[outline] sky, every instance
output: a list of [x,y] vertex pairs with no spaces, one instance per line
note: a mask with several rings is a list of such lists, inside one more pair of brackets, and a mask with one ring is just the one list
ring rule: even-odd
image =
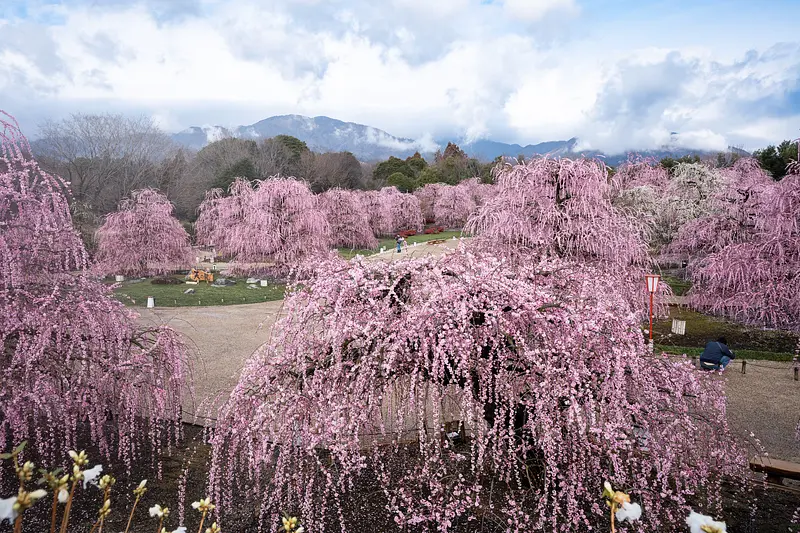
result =
[[28,135],[34,137],[43,119],[61,120],[73,113],[118,113],[151,116],[168,132],[204,125],[238,126],[281,114],[322,115],[372,126],[404,138],[484,139],[524,144],[579,137],[581,147],[610,153],[659,147],[670,141],[690,148],[722,150],[731,145],[750,150],[800,136],[800,0],[209,0],[0,0],[0,108],[15,115]]

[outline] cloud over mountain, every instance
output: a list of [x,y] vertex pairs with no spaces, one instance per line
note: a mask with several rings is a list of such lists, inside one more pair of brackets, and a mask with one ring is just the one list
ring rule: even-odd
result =
[[[389,0],[379,3],[362,0],[195,0],[107,0],[7,0],[0,8],[0,106],[17,115],[30,134],[44,117],[60,118],[72,112],[106,111],[150,114],[171,132],[206,123],[232,128],[258,117],[288,115],[335,116],[410,139],[464,138],[470,141],[490,139],[523,144],[578,136],[586,147],[606,151],[655,148],[671,140],[670,132],[681,131],[680,141],[706,148],[740,145],[749,149],[796,135],[800,122],[800,50],[795,22],[800,16],[800,4],[787,0],[765,0],[759,3],[685,0],[648,4],[626,0],[612,3],[583,0]],[[376,131],[367,134],[377,143],[395,143]]]

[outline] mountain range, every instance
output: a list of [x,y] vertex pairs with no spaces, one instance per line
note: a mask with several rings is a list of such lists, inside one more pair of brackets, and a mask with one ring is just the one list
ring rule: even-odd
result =
[[[268,118],[247,126],[241,126],[231,129],[220,126],[194,126],[172,135],[173,140],[181,145],[198,150],[210,143],[223,138],[232,137],[255,140],[266,139],[282,134],[293,136],[303,141],[313,150],[319,152],[331,152],[350,151],[361,161],[368,162],[384,160],[391,156],[405,158],[418,151],[428,159],[438,149],[444,150],[448,142],[454,142],[470,156],[488,162],[499,156],[528,157],[543,155],[567,157],[576,156],[603,156],[607,164],[614,166],[627,159],[628,154],[606,154],[596,151],[576,151],[577,138],[531,144],[524,146],[487,140],[468,142],[457,139],[413,139],[396,137],[382,130],[370,126],[342,121],[323,116],[282,115]],[[639,151],[641,155],[659,158],[668,157],[679,157],[696,153],[701,156],[711,155],[706,151],[666,146],[659,150]],[[733,148],[728,148],[743,155],[749,153]]]

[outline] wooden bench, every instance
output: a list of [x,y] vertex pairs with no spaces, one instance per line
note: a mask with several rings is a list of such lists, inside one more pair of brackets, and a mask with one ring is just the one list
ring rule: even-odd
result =
[[750,460],[749,467],[756,472],[767,473],[767,481],[771,483],[782,484],[782,479],[785,478],[800,480],[800,464],[762,456],[756,456]]

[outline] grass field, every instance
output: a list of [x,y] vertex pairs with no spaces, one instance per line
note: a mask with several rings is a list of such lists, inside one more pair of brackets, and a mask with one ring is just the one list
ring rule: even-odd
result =
[[662,280],[670,286],[676,296],[684,296],[691,286],[691,282],[687,280],[683,280],[673,277],[669,276],[665,276]]
[[[279,300],[284,298],[285,285],[281,284],[271,284],[267,287],[260,287],[253,289],[247,289],[246,278],[228,278],[236,280],[236,285],[225,287],[215,287],[202,282],[195,285],[184,283],[173,285],[158,285],[152,284],[150,279],[139,281],[127,281],[114,290],[115,297],[127,305],[134,307],[146,307],[148,296],[153,296],[156,307],[166,307],[228,305]],[[195,289],[195,294],[184,294],[185,289]],[[175,279],[183,280],[184,276],[176,275]]]
[[[791,361],[793,357],[793,353],[779,352],[770,352],[751,350],[741,350],[734,348],[733,349],[737,359],[780,361]],[[690,356],[699,357],[704,348],[700,347],[691,347],[668,345],[655,344],[655,350],[677,355],[684,354]]]
[[[371,255],[379,252],[381,247],[385,247],[388,251],[396,246],[394,238],[379,239],[379,246],[375,249],[359,249],[339,248],[338,251],[342,257],[349,259],[359,254],[365,256]],[[457,238],[461,236],[461,230],[450,230],[435,234],[421,234],[405,238],[409,244],[426,242],[432,240]]]
[[[789,332],[759,328],[733,322],[721,318],[705,315],[681,306],[670,306],[670,319],[654,321],[654,340],[657,348],[668,353],[699,355],[706,343],[721,336],[726,337],[729,346],[738,356],[743,358],[782,361],[791,360],[797,337]],[[671,333],[672,318],[686,321],[685,336]]]

